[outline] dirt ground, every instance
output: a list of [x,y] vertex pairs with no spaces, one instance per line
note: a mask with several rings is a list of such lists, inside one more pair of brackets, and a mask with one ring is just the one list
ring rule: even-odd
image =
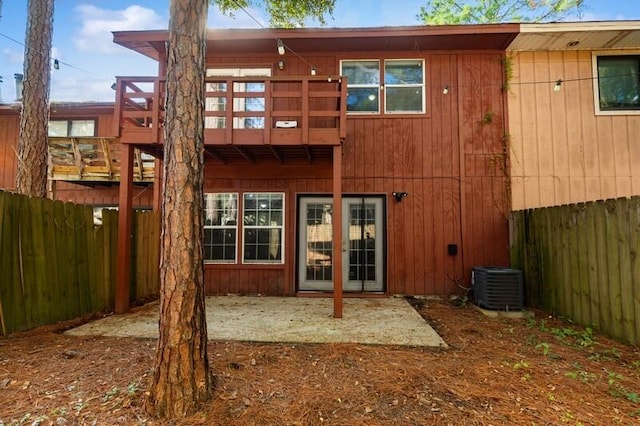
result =
[[640,351],[537,311],[534,318],[513,320],[487,318],[470,305],[457,307],[447,302],[414,300],[417,309],[450,345],[450,349],[423,349],[393,346],[278,344],[264,344],[222,341],[209,343],[209,357],[217,379],[214,397],[199,413],[179,423],[170,423],[147,417],[144,410],[145,391],[151,377],[156,340],[124,338],[68,337],[59,332],[70,324],[44,328],[0,339],[0,425],[170,425],[504,425],[640,425]]

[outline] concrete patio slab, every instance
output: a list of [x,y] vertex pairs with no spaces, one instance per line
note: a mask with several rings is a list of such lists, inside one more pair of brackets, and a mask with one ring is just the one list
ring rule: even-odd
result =
[[[448,346],[442,339],[404,298],[344,298],[343,319],[332,318],[333,303],[331,298],[265,297],[219,296],[206,298],[206,311],[208,335],[210,340],[232,340],[264,342],[311,343],[350,343],[438,347],[443,348]],[[106,317],[67,331],[69,335],[91,335],[154,338],[158,338],[158,302],[153,302],[129,314]]]

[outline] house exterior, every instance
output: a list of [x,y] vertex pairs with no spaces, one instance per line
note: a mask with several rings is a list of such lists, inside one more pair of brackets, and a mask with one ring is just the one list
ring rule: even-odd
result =
[[640,21],[616,21],[608,22],[522,24],[518,35],[507,49],[512,78],[510,84],[508,104],[510,144],[512,208],[517,210],[640,195]]
[[[317,295],[342,292],[361,296],[385,294],[442,295],[460,294],[469,283],[472,266],[508,266],[509,160],[505,50],[519,33],[519,24],[341,29],[209,30],[208,35],[205,123],[205,281],[207,294]],[[73,150],[80,170],[60,168],[54,197],[97,204],[120,206],[120,250],[127,254],[131,207],[160,207],[163,108],[167,30],[114,32],[114,42],[159,61],[157,76],[118,77],[114,105],[95,112],[72,106],[59,109],[51,118],[75,119],[89,115],[96,118],[95,137],[117,146],[94,153],[90,146],[99,147],[94,139],[67,134],[49,142]],[[17,145],[16,108],[5,107],[0,119],[14,130],[4,135],[3,162],[16,161],[9,145]],[[104,152],[118,152],[118,160],[109,158],[111,179],[98,180],[86,156],[112,157]],[[127,256],[120,255],[120,281],[127,283]],[[12,172],[5,172],[0,186],[12,188]],[[153,170],[153,183],[145,182],[145,173]]]

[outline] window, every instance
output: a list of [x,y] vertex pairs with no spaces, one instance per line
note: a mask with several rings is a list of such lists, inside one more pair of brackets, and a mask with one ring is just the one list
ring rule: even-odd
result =
[[95,137],[96,120],[49,120],[48,135],[51,137]]
[[245,193],[243,205],[244,228],[243,259],[244,263],[283,263],[283,241],[284,193]]
[[[384,113],[393,114],[423,113],[425,109],[424,70],[424,60],[407,59],[405,60],[384,60],[381,74],[380,60],[347,60],[341,62],[341,74],[348,77],[347,111],[351,113],[379,113],[382,104],[384,107]],[[380,95],[384,98],[381,103]],[[385,82],[381,86],[381,81]]]
[[596,78],[594,79],[596,98],[596,111],[603,114],[640,114],[640,53],[632,55],[621,55],[617,54],[595,55],[594,65]]
[[236,263],[237,241],[237,216],[238,194],[234,193],[218,193],[214,194],[205,194],[205,207],[204,211],[205,215],[204,230],[204,256],[205,262],[232,263]]
[[[237,82],[233,84],[233,113],[257,112],[256,116],[244,116],[238,117],[234,116],[232,126],[237,129],[263,129],[265,124],[264,118],[265,104],[264,92],[266,87],[264,81],[259,80],[254,82]],[[207,77],[267,77],[271,75],[271,68],[209,68],[206,72]],[[227,98],[223,96],[205,96],[205,111],[226,111]],[[205,116],[205,128],[226,128],[226,117],[213,116]],[[226,95],[228,84],[220,82],[211,82],[206,84],[206,91]]]
[[243,263],[257,264],[272,263],[283,264],[284,198],[284,193],[242,193],[242,212],[239,216],[243,218],[241,225],[242,242],[239,244],[238,204],[239,194],[235,193],[205,193],[204,258],[207,263],[237,263],[238,244],[242,245],[242,255]]
[[420,113],[424,111],[424,84],[423,61],[419,60],[391,60],[385,62],[385,111],[388,113]]
[[341,74],[348,77],[347,102],[347,111],[359,113],[375,113],[379,112],[380,106],[379,102],[380,82],[380,65],[378,60],[370,60],[368,61],[343,61]]

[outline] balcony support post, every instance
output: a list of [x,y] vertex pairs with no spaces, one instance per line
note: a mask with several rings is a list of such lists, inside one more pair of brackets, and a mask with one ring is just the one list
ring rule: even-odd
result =
[[119,196],[118,229],[117,266],[115,296],[115,314],[123,314],[129,312],[130,279],[131,277],[131,262],[132,228],[133,215],[132,208],[133,174],[133,163],[134,149],[132,144],[122,144],[121,155],[121,166]]
[[342,318],[343,310],[343,285],[342,281],[343,273],[342,248],[342,190],[341,186],[342,182],[342,145],[336,145],[333,148],[333,211],[332,219],[333,229],[333,244],[332,255],[333,259],[332,263],[333,275],[333,296],[334,318]]

